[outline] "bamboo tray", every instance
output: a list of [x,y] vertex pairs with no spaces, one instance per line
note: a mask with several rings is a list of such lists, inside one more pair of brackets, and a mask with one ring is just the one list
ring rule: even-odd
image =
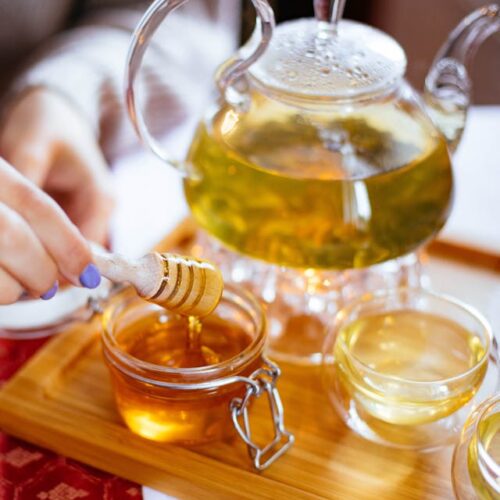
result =
[[[295,434],[296,443],[288,453],[263,473],[252,472],[244,445],[238,441],[217,443],[195,448],[185,448],[154,443],[134,435],[126,429],[115,409],[106,367],[101,358],[98,320],[77,326],[51,340],[0,392],[0,427],[11,434],[98,468],[185,499],[214,498],[257,498],[414,499],[438,499],[453,498],[450,480],[451,449],[425,454],[398,451],[378,446],[360,438],[346,428],[333,411],[321,386],[318,368],[282,365],[283,375],[278,385],[284,405],[286,426]],[[161,249],[176,247],[192,237],[193,225],[185,222],[160,245]],[[497,273],[490,271],[469,269],[463,270],[474,275],[481,292],[498,282]],[[265,428],[268,416],[264,407],[256,406],[251,417],[256,428]],[[447,268],[448,279],[453,271]]]

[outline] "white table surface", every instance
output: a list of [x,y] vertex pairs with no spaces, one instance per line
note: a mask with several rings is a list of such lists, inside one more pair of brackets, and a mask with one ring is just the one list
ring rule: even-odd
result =
[[500,255],[500,106],[476,106],[470,110],[463,138],[454,159],[455,187],[456,185],[455,202],[451,216],[445,228],[439,237],[445,240],[463,243],[473,248],[477,248],[496,255]]

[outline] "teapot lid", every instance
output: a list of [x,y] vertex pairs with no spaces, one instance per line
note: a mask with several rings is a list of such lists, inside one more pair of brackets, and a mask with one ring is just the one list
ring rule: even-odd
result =
[[[391,37],[379,30],[363,24],[347,20],[341,20],[335,25],[314,19],[302,19],[283,23],[277,26],[267,50],[248,70],[251,79],[259,86],[294,100],[346,102],[370,97],[383,91],[399,80],[404,74],[406,67],[406,56],[400,45]],[[255,42],[252,38],[243,51],[249,50]]]

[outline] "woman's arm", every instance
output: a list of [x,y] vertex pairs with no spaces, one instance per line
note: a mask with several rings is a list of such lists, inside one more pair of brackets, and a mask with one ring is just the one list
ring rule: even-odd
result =
[[[10,101],[4,112],[0,135],[0,155],[55,199],[87,239],[105,244],[112,207],[108,162],[138,142],[125,110],[123,85],[126,57],[132,31],[142,15],[142,10],[122,9],[99,9],[89,15],[81,25],[55,38],[41,49],[14,84]],[[232,28],[232,17],[236,21],[236,0],[192,0],[183,11],[174,13],[154,39],[154,45],[147,55],[139,88],[148,124],[156,134],[163,134],[180,125],[186,119],[201,114],[212,86],[212,74],[217,64],[233,50],[236,36]]]
[[[14,84],[15,93],[29,86],[43,86],[64,96],[81,114],[95,132],[106,158],[112,158],[137,142],[125,111],[123,81],[126,57],[132,32],[143,13],[145,6],[141,1],[141,9],[124,8],[98,9],[89,13],[79,26],[61,35],[41,49],[29,67]],[[235,48],[239,15],[238,1],[232,0],[192,0],[171,16],[159,30],[147,55],[139,84],[144,108],[152,130],[159,134],[167,132],[187,118],[201,112],[212,88],[213,71]]]

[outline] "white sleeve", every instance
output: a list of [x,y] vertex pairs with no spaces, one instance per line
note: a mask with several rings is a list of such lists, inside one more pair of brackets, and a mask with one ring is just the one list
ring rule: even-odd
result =
[[[77,27],[59,36],[43,47],[14,84],[15,93],[29,86],[47,86],[65,95],[87,118],[96,132],[106,157],[110,159],[138,142],[125,110],[124,97],[124,83],[125,63],[132,32],[143,13],[134,10],[114,9],[94,14]],[[192,117],[200,115],[209,98],[213,85],[213,74],[217,66],[234,51],[237,38],[238,2],[234,0],[206,0],[206,4],[197,0],[174,12],[160,27],[146,56],[137,87],[148,124],[155,134],[163,134]]]

